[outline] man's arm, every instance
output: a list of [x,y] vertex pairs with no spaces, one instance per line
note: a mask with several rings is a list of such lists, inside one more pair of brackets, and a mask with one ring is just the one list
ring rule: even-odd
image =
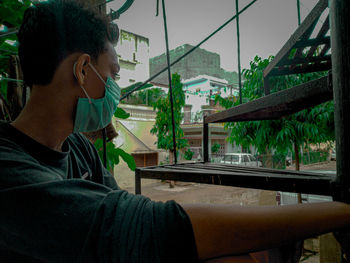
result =
[[293,241],[304,239],[311,236],[329,232],[342,228],[350,226],[350,205],[337,202],[325,202],[327,203],[307,204],[281,206],[249,207],[222,205],[182,205],[189,216],[193,227],[199,258],[202,260],[227,255],[239,254],[271,248],[280,246]]

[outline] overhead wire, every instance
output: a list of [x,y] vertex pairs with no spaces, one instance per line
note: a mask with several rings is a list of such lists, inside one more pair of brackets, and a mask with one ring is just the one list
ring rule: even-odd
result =
[[[173,66],[175,64],[191,53],[200,46],[208,40],[227,25],[235,19],[241,14],[245,11],[256,2],[257,2],[257,0],[253,0],[237,13],[229,19],[212,33],[200,42],[199,43],[177,59],[171,63],[169,67]],[[146,84],[154,79],[164,72],[169,68],[167,67],[166,67],[161,70],[152,76],[141,84],[122,96],[120,100],[123,100]]]

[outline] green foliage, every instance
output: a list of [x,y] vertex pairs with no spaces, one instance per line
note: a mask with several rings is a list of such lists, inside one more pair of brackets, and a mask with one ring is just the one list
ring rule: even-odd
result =
[[[230,123],[226,123],[225,127],[231,129],[231,134],[227,141],[240,145],[244,148],[248,148],[251,145],[255,146],[261,154],[274,148],[279,154],[285,154],[288,150],[292,150],[293,144],[300,145],[314,143],[319,143],[334,140],[334,106],[333,102],[327,102],[322,104],[293,114],[279,120],[250,121],[244,122]],[[242,91],[243,95],[243,102],[251,101],[259,98],[263,96],[263,71],[273,58],[262,59],[256,56],[250,64],[250,69],[243,69],[243,76],[245,80]],[[270,78],[271,92],[275,92],[298,85],[305,82],[325,76],[326,72],[314,73],[291,75]],[[239,103],[226,99],[220,97],[216,97],[216,101],[226,108],[235,106]]]
[[[125,163],[127,163],[128,167],[133,171],[135,170],[136,166],[136,164],[134,158],[123,150],[119,148],[116,148],[113,142],[107,142],[106,144],[107,156],[108,156],[107,161],[107,169],[109,170],[114,168],[114,165],[118,165],[120,161],[120,157],[122,158]],[[95,143],[95,147],[98,151],[99,157],[100,155],[101,160],[103,160],[103,140],[101,139],[97,139]]]
[[[27,0],[21,0],[23,1],[15,0],[2,0],[0,11],[0,25],[3,29],[0,33],[6,33],[11,30],[15,30],[19,28],[19,27],[22,22],[24,11],[31,5],[31,1]],[[18,45],[17,38],[16,34],[10,34],[0,38],[0,75],[7,71],[10,57],[12,55],[16,55],[18,52]]]
[[130,114],[126,112],[121,108],[118,107],[115,113],[114,114],[115,117],[121,119],[125,119],[129,118]]
[[211,148],[211,152],[214,153],[218,152],[221,146],[219,143],[214,143],[216,144],[213,144]]
[[[165,99],[161,97],[153,104],[154,110],[157,110],[156,120],[155,124],[151,130],[151,133],[157,135],[157,148],[162,149],[173,151],[174,150],[173,141],[172,121],[171,112],[170,95],[170,91]],[[174,111],[175,129],[175,133],[177,149],[182,149],[188,145],[187,139],[183,139],[184,133],[180,126],[183,116],[184,115],[180,112],[185,104],[185,96],[180,79],[180,75],[176,73],[172,75],[172,83],[173,101]]]
[[2,35],[0,38],[0,119],[11,120],[11,115],[9,103],[7,96],[8,80],[7,80],[10,61],[11,55],[18,55],[18,46],[17,35],[11,32],[16,32],[22,22],[24,11],[31,5],[31,1],[27,0],[2,0],[0,6],[0,32]]
[[192,158],[194,154],[194,152],[192,152],[189,148],[186,152],[185,150],[184,158],[187,160],[192,160]]
[[134,93],[129,96],[126,102],[126,103],[134,105],[142,105],[153,106],[159,98],[164,97],[165,97],[165,93],[162,89],[158,88],[148,88],[150,89],[145,89]]

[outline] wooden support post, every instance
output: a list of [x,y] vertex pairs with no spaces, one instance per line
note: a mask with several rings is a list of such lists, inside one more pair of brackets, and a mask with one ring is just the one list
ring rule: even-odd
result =
[[270,77],[265,77],[264,80],[264,90],[265,96],[270,94],[269,78]]
[[203,153],[204,162],[208,162],[209,160],[209,151],[208,147],[209,141],[209,134],[208,123],[205,122],[206,116],[204,116],[203,119],[203,139],[202,143]]
[[350,200],[350,194],[349,190],[350,184],[350,164],[349,160],[350,156],[350,100],[350,43],[350,23],[349,19],[350,7],[350,1],[338,0],[333,0],[330,7],[332,60],[333,90],[334,94],[335,114],[336,149],[337,157],[337,176],[336,180],[337,188],[337,199],[349,202]]
[[141,194],[141,179],[140,172],[137,168],[135,171],[135,194]]

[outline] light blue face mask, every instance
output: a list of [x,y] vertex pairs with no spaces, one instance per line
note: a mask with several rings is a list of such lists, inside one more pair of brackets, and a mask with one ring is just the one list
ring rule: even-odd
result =
[[[106,83],[101,76],[93,66],[89,64],[91,68],[97,75],[105,85],[105,94],[103,98],[98,99],[94,99],[90,98],[85,89],[81,86],[87,98],[79,98],[78,100],[75,119],[73,132],[76,133],[81,132],[85,132],[96,131],[100,129],[105,128],[111,121],[112,117],[116,110],[119,103],[121,91],[119,86],[112,78],[108,77]],[[75,75],[75,63],[73,69]]]

